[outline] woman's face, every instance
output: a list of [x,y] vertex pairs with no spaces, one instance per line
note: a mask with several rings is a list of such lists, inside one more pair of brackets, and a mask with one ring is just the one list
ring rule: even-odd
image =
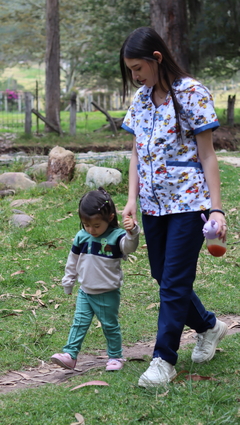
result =
[[158,63],[154,61],[153,62],[149,62],[143,59],[132,59],[124,58],[126,66],[129,68],[130,72],[131,70],[133,80],[141,83],[141,84],[145,85],[150,88],[157,84],[158,80]]

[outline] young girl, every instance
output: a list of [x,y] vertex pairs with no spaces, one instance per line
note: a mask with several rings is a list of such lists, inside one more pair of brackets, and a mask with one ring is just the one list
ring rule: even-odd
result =
[[118,313],[120,301],[120,288],[122,284],[123,276],[121,268],[121,259],[127,259],[127,255],[137,249],[139,237],[139,228],[130,217],[126,216],[124,220],[125,231],[118,227],[117,215],[114,203],[109,195],[103,188],[89,192],[82,197],[79,204],[79,215],[83,229],[78,232],[75,238],[68,258],[62,283],[66,294],[71,294],[76,278],[81,285],[78,294],[74,319],[67,342],[63,349],[64,354],[60,353],[55,354],[51,357],[51,361],[67,369],[74,369],[77,361],[77,356],[80,350],[85,336],[95,314],[100,322],[107,341],[107,353],[109,357],[106,367],[107,371],[120,370],[123,366],[121,333],[118,318]]
[[123,213],[123,217],[132,216],[135,221],[137,206],[136,199],[139,195],[143,223],[152,275],[158,281],[160,288],[160,306],[157,337],[152,360],[148,369],[139,379],[139,386],[157,385],[171,381],[176,375],[175,367],[181,334],[185,324],[198,332],[198,342],[192,353],[192,361],[199,363],[211,360],[215,353],[217,344],[227,334],[227,325],[217,319],[213,313],[206,310],[193,290],[198,257],[203,241],[201,213],[217,221],[219,226],[218,235],[224,241],[226,237],[226,221],[220,198],[220,183],[218,166],[212,140],[212,133],[219,125],[213,105],[212,97],[207,88],[184,72],[174,60],[162,39],[152,28],[142,27],[133,31],[123,44],[120,54],[120,63],[123,81],[124,98],[128,91],[129,83],[137,87],[142,86],[137,90],[122,127],[134,135],[134,141],[129,174],[129,193],[128,202]]

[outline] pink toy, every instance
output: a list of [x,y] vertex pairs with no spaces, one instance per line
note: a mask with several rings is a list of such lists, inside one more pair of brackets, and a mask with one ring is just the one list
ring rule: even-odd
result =
[[226,242],[224,242],[220,239],[216,233],[218,229],[218,223],[214,220],[209,220],[208,222],[204,214],[201,214],[201,217],[205,223],[203,227],[203,234],[206,239],[207,248],[211,255],[218,257],[219,257],[225,254],[226,250]]

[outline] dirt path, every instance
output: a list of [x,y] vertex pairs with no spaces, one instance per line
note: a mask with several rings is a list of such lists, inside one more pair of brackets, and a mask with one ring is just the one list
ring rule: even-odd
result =
[[240,167],[240,157],[232,157],[217,155],[218,162],[219,161],[223,161],[232,165],[236,167]]
[[[0,377],[0,394],[4,394],[16,390],[29,388],[33,388],[47,384],[59,384],[74,376],[81,375],[92,369],[101,368],[105,368],[107,357],[104,350],[99,351],[94,355],[80,354],[75,371],[66,370],[48,361],[48,363],[41,361],[38,367],[34,368],[29,368],[19,371],[11,371]],[[145,361],[144,356],[151,356],[155,341],[154,340],[147,342],[141,342],[141,341],[130,347],[123,346],[123,356],[129,361]],[[228,335],[231,335],[240,331],[240,316],[232,315],[225,315],[218,318],[228,324]],[[195,331],[189,330],[188,331],[184,331],[181,340],[181,349],[188,344],[195,343]]]

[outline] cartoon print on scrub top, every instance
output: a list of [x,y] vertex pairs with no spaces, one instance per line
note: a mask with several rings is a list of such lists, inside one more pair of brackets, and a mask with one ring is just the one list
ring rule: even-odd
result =
[[[172,86],[175,92],[177,99],[181,106],[180,117],[180,127],[176,120],[176,116],[171,96],[169,91],[163,104],[156,108],[151,99],[152,89],[144,86],[137,90],[132,103],[124,120],[123,128],[133,133],[136,137],[136,147],[138,155],[139,195],[141,210],[144,214],[149,214],[155,211],[154,215],[162,215],[175,212],[194,211],[201,209],[208,209],[210,205],[210,199],[207,185],[197,151],[197,145],[195,134],[204,130],[218,127],[217,118],[214,109],[212,97],[208,90],[191,77],[175,80]],[[179,196],[171,196],[177,192]],[[135,113],[138,119],[136,124]]]

